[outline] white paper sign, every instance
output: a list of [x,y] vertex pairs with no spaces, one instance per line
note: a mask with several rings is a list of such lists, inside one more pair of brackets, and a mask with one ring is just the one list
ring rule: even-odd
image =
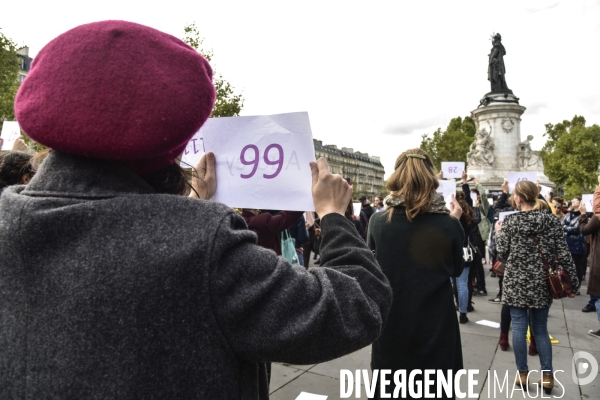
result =
[[537,176],[536,172],[526,171],[521,171],[517,172],[508,172],[507,177],[509,188],[509,192],[512,193],[516,185],[520,181],[529,181],[535,184],[537,180]]
[[328,396],[326,395],[319,395],[306,392],[301,392],[300,395],[294,400],[327,400]]
[[472,199],[474,205],[477,202],[478,198],[477,193],[475,193],[471,192],[470,195],[471,199]]
[[309,162],[315,160],[313,140],[307,112],[299,112],[266,116],[250,116],[210,118],[201,129],[205,150],[215,153],[216,161],[217,190],[213,200],[232,207],[300,211],[313,211],[314,207],[311,190],[312,178]]
[[443,178],[462,178],[462,174],[465,169],[465,162],[441,162],[441,166],[443,173]]
[[450,210],[451,196],[452,194],[456,195],[456,182],[453,180],[439,180],[439,186],[437,189],[437,193],[443,195],[446,202],[446,207]]
[[487,320],[479,320],[481,321],[476,321],[476,324],[478,324],[490,327],[499,329],[500,327],[500,323]]
[[188,143],[183,153],[181,161],[184,168],[189,167],[195,167],[198,162],[202,156],[205,152],[204,140],[202,134],[203,129],[200,129],[192,138]]
[[15,141],[21,136],[20,128],[17,121],[3,121],[2,131],[0,137],[4,140],[2,145],[1,150],[11,150],[13,146]]
[[583,194],[582,197],[582,202],[585,206],[586,208],[586,212],[593,212],[593,194]]
[[353,203],[353,212],[354,216],[360,217],[360,213],[362,206],[361,208],[361,203]]
[[505,218],[507,216],[519,212],[517,211],[508,211],[506,212],[500,212],[499,215],[499,221],[503,221]]
[[543,197],[546,198],[546,197],[552,190],[553,189],[549,187],[544,185],[540,185],[540,192]]

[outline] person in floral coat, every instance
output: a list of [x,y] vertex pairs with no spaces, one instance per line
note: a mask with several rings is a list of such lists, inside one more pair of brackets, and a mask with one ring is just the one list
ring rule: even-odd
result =
[[[547,329],[548,314],[552,301],[547,281],[547,272],[540,251],[550,263],[556,254],[559,263],[568,273],[572,281],[574,293],[579,289],[579,281],[571,254],[564,238],[563,230],[558,218],[549,212],[547,204],[538,198],[538,189],[533,182],[522,181],[517,184],[511,198],[515,208],[523,212],[507,216],[504,221],[496,224],[496,244],[499,257],[507,260],[503,284],[503,300],[510,308],[512,322],[513,344],[518,374],[515,384],[526,388],[528,372],[526,336],[528,325],[532,326],[531,331],[536,340],[543,376],[543,385],[546,392],[551,391],[554,385],[552,362],[552,349]],[[534,239],[539,243],[539,251]]]

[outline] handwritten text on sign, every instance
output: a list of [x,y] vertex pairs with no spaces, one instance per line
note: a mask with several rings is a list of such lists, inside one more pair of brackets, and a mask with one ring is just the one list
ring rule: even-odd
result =
[[516,185],[520,181],[529,181],[535,184],[537,180],[537,176],[536,172],[518,171],[520,172],[509,172],[507,175],[508,184],[509,188],[509,192],[512,193]]
[[192,166],[190,167],[195,167],[195,166],[205,152],[204,140],[202,134],[202,128],[192,138],[188,143],[183,153],[182,158],[182,162],[185,167]]
[[552,188],[544,185],[540,185],[540,192],[544,198],[550,194],[552,190]]
[[4,150],[11,150],[15,141],[19,138],[21,134],[19,125],[17,121],[4,121],[3,123],[2,130],[0,136],[3,140],[3,143],[1,149]]
[[465,169],[465,162],[441,162],[441,166],[443,173],[443,178],[461,178],[462,174]]
[[583,194],[582,197],[582,202],[585,206],[586,208],[586,212],[593,212],[593,194]]
[[213,152],[216,158],[217,190],[213,200],[235,207],[245,208],[308,211],[314,210],[311,191],[312,179],[309,162],[315,160],[311,129],[307,113],[302,112],[267,116],[259,116],[216,118],[209,119],[201,129],[205,150]]

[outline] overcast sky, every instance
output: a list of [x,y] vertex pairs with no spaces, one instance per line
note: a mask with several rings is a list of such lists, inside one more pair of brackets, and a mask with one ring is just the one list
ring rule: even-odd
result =
[[507,84],[527,109],[522,117],[521,135],[534,135],[534,147],[540,149],[544,142],[544,125],[583,115],[589,124],[600,124],[600,0],[436,1],[245,1],[115,1],[89,2],[33,0],[15,4],[0,14],[1,31],[19,45],[28,45],[34,57],[48,41],[76,25],[107,19],[122,19],[147,25],[181,38],[185,24],[195,22],[205,39],[205,47],[214,49],[213,67],[239,91],[243,91],[245,103],[242,115],[253,115],[305,111],[309,113],[314,138],[381,157],[387,176],[391,173],[396,157],[406,149],[419,146],[422,133],[431,133],[439,127],[445,128],[452,117],[469,115],[490,88],[486,76],[491,33],[500,32],[507,52],[505,59]]

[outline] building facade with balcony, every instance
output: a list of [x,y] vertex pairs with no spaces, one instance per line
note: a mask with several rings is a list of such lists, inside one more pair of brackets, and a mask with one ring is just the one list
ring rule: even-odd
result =
[[356,199],[363,195],[371,199],[375,196],[380,195],[386,195],[387,191],[384,186],[384,168],[378,156],[371,156],[367,153],[362,153],[351,148],[343,147],[339,150],[336,145],[323,145],[322,141],[313,139],[316,158],[324,157],[328,163],[330,172],[334,174],[339,174],[344,178],[348,178],[352,180],[353,186],[353,197]]
[[19,82],[23,82],[23,81],[29,72],[31,65],[33,59],[29,55],[29,48],[25,46],[17,50],[17,55],[19,62],[19,67],[18,78]]

